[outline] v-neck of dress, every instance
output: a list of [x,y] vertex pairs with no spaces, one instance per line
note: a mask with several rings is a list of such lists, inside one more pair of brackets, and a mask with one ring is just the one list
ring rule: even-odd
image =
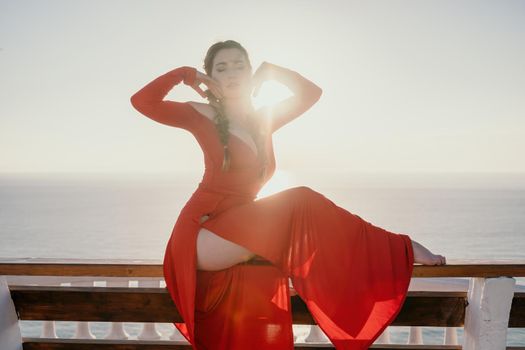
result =
[[[247,143],[239,136],[234,133],[230,130],[229,134],[235,138],[236,139],[242,144],[249,149],[252,154],[253,154],[257,159],[259,155],[257,149],[256,144],[252,137],[250,135],[250,138],[255,145],[256,151],[253,150],[251,146]],[[213,120],[212,120],[192,106],[190,105],[196,112],[208,121],[215,127],[216,124],[215,124]]]
[[246,142],[238,135],[232,132],[230,128],[230,136],[232,136],[236,139],[240,141],[239,142],[243,144],[250,149],[250,151],[255,155],[253,156],[258,157],[258,153],[256,144],[254,140],[253,141],[253,137],[249,136],[250,140],[252,141],[255,146],[255,152],[253,149],[251,145],[250,145]]

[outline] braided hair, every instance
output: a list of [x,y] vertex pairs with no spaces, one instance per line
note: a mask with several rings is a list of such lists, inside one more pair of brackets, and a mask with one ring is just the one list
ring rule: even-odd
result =
[[[228,171],[230,168],[231,153],[228,146],[230,134],[229,129],[229,120],[224,111],[224,107],[221,100],[212,93],[210,89],[205,90],[206,97],[209,103],[214,109],[216,113],[214,117],[215,126],[219,135],[220,140],[224,150],[223,162],[221,167],[222,171]],[[263,127],[263,122],[252,117],[248,119],[248,130],[254,141],[256,143],[258,158],[262,161],[263,165],[259,174],[260,178],[264,179],[266,175],[268,164],[267,156],[265,150],[265,142],[267,130]],[[244,47],[239,43],[233,40],[227,40],[218,42],[212,45],[208,50],[205,58],[203,67],[207,75],[211,76],[213,60],[219,50],[227,48],[236,48],[242,51],[249,64],[249,59],[248,54]]]

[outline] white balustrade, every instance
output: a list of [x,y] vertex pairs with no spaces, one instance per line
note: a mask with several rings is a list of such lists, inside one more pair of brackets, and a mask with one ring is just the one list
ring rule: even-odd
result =
[[[56,333],[56,325],[55,321],[45,320],[42,323],[41,333],[40,335],[41,337],[50,338],[58,338],[57,334]],[[62,283],[56,283],[54,284],[50,283],[47,285],[62,285]]]
[[180,331],[174,326],[174,330],[168,338],[173,341],[179,341],[183,342],[185,341],[187,342],[186,338],[182,335]]
[[422,329],[422,327],[418,326],[411,326],[409,331],[408,344],[423,344]]
[[22,340],[21,331],[19,327],[19,323],[14,303],[13,303],[8,286],[8,282],[5,276],[0,275],[0,342],[3,350],[22,350]]
[[[161,338],[161,334],[157,331],[155,322],[148,322],[143,324],[142,330],[137,338],[141,340],[157,340]],[[153,280],[138,280],[138,286],[141,287],[159,288],[160,284],[158,279]]]
[[375,341],[374,344],[386,344],[391,343],[390,336],[390,327],[386,327],[384,331],[381,334]]
[[[129,339],[130,335],[125,331],[123,322],[111,322],[110,328],[104,339]],[[106,282],[106,287],[129,287],[129,281],[121,279],[107,279]]]
[[[82,321],[78,321],[77,323],[76,321],[76,329],[73,338],[80,339],[95,339],[96,337],[92,334],[90,329],[89,326],[89,322]],[[84,281],[75,281],[71,282],[71,287],[78,286],[93,286],[93,282],[92,277],[91,279]]]
[[[490,350],[505,349],[508,321],[512,299],[515,291],[523,291],[524,286],[517,286],[514,278],[508,277],[486,278],[476,278],[412,278],[409,289],[410,290],[467,291],[469,303],[466,310],[464,334],[462,346],[464,350]],[[93,286],[95,277],[85,276],[0,276],[0,313],[5,317],[0,317],[0,325],[4,330],[8,321],[5,315],[12,318],[13,314],[6,302],[8,294],[7,284],[34,285],[62,285],[66,283],[72,286]],[[141,340],[157,340],[162,338],[154,322],[147,322],[142,325],[141,333],[136,337]],[[129,339],[130,335],[125,330],[122,322],[111,322],[111,326],[104,339]],[[319,326],[312,324],[304,342],[330,343],[329,339]],[[458,329],[463,327],[444,327],[443,345],[458,345]],[[87,322],[78,321],[76,327],[74,338],[85,339],[95,339]],[[146,287],[165,288],[165,281],[161,278],[144,278],[133,278],[138,282],[138,287]],[[409,328],[408,344],[423,344],[423,327],[414,326]],[[50,338],[57,338],[55,321],[42,321],[41,337]],[[112,277],[104,279],[107,287],[129,287],[130,279],[125,277]],[[396,327],[387,327],[376,340],[376,344],[391,344],[391,329]],[[167,338],[180,344],[188,342],[173,324],[173,331]],[[4,333],[2,341],[10,341],[8,337],[16,338],[20,332]],[[298,338],[294,333],[294,342]]]
[[463,350],[502,350],[506,349],[506,343],[508,323],[510,314],[511,303],[513,298],[516,279],[509,277],[483,278],[471,278],[468,294],[468,305],[466,309],[463,345]]
[[330,342],[329,338],[326,335],[318,325],[312,325],[311,327],[310,325],[310,330],[309,334],[305,337],[305,342]]
[[457,331],[458,327],[445,327],[445,332],[443,345],[458,345],[458,340]]

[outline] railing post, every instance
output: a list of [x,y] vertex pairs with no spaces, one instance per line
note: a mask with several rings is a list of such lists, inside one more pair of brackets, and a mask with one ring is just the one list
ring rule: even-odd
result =
[[22,339],[18,318],[16,311],[7,282],[4,276],[0,276],[0,343],[2,346],[2,350],[22,350]]
[[457,331],[457,327],[445,327],[445,332],[443,344],[446,345],[457,345],[458,343]]
[[[111,322],[111,326],[104,339],[129,339],[129,334],[125,331],[123,322]],[[129,287],[129,280],[113,279],[107,279],[106,282],[106,287]]]
[[[40,337],[47,338],[58,338],[57,334],[56,333],[56,324],[54,320],[44,320],[43,322],[42,320],[42,325],[40,335]],[[53,286],[60,286],[63,284],[62,283],[54,281],[54,282],[50,281],[49,283],[43,283]],[[35,285],[39,285],[38,281]]]
[[305,342],[330,342],[329,338],[327,336],[321,328],[317,325],[311,325],[309,334],[305,337]]
[[[161,334],[157,331],[155,322],[150,322],[146,323],[143,323],[142,329],[140,333],[137,337],[137,339],[142,340],[157,340],[162,338]],[[151,287],[158,288],[160,284],[160,280],[138,280],[138,287]]]
[[422,331],[422,327],[416,326],[411,326],[410,328],[409,335],[408,344],[423,344],[423,338]]
[[[80,321],[76,322],[76,328],[75,333],[73,337],[75,339],[96,339],[96,338],[92,333],[89,326],[89,322],[85,321]],[[84,281],[72,281],[71,284],[72,287],[77,286],[93,286],[93,281],[91,280],[88,280]]]
[[382,333],[380,335],[374,342],[374,344],[387,344],[391,343],[390,334],[390,327],[386,327]]
[[505,350],[506,346],[507,330],[511,305],[514,293],[515,279],[511,277],[507,277],[485,278],[477,277],[470,279],[468,295],[468,305],[466,309],[463,344],[463,350]]

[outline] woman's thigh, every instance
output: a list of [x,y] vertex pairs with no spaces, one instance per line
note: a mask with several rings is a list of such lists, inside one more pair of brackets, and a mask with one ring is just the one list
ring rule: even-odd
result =
[[197,269],[212,271],[224,269],[234,265],[238,263],[246,261],[252,258],[255,254],[244,247],[227,240],[204,228],[201,228],[198,233],[196,246],[197,254]]

